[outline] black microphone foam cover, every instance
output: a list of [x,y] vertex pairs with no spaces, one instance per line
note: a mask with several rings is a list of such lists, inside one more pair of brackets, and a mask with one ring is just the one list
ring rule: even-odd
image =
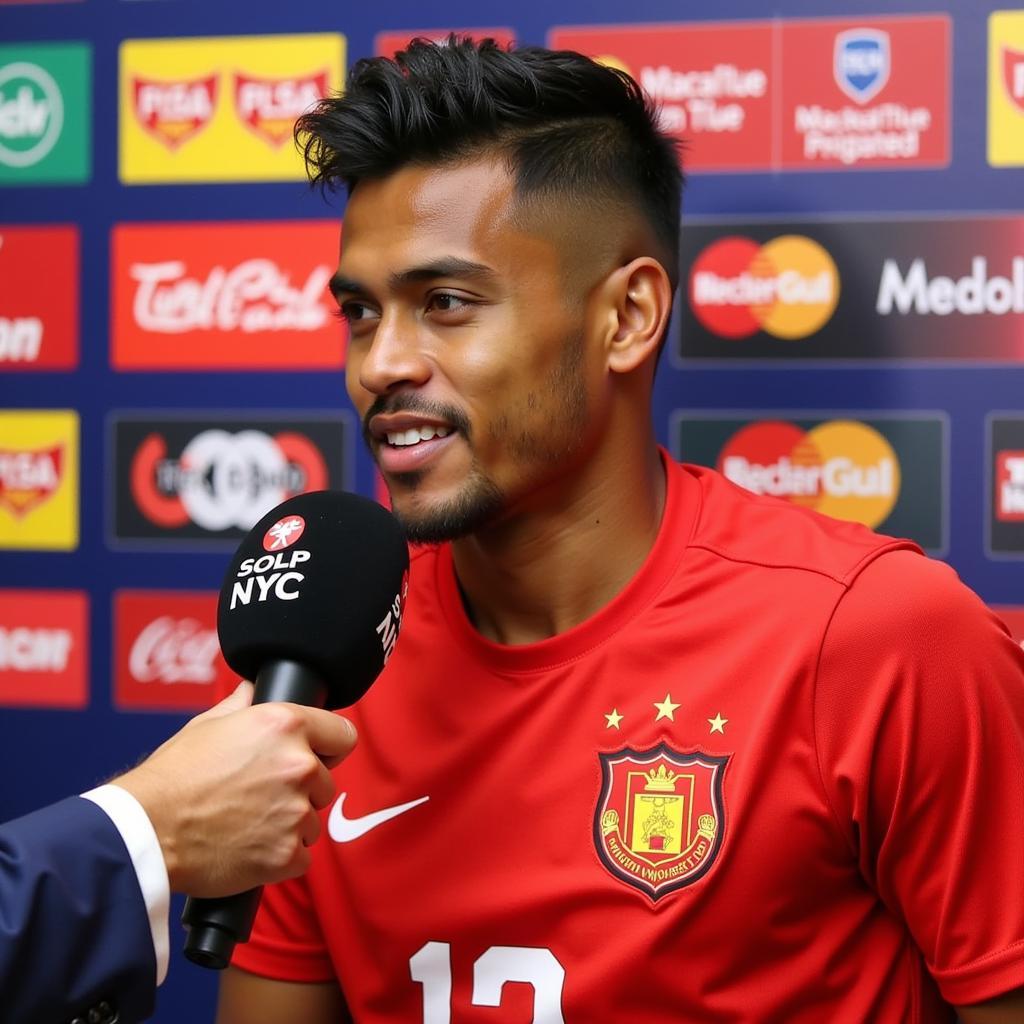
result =
[[358,700],[381,671],[393,649],[400,626],[408,578],[408,549],[404,532],[395,518],[376,502],[348,492],[324,491],[295,495],[265,515],[241,542],[227,570],[218,605],[218,634],[225,659],[233,671],[252,681],[266,664],[283,660],[296,662],[321,675],[328,688],[326,707],[339,709]]

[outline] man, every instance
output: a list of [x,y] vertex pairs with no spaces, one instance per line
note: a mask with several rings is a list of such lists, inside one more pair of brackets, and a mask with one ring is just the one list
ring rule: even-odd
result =
[[346,386],[415,550],[402,638],[384,674],[353,711],[361,745],[336,774],[340,793],[306,877],[267,890],[251,943],[239,948],[221,989],[220,1024],[467,1022],[939,1022],[1021,1021],[1024,1010],[1024,674],[1020,649],[948,567],[925,559],[914,546],[738,489],[710,470],[676,465],[656,445],[650,411],[653,376],[677,279],[680,176],[675,153],[633,80],[578,55],[453,41],[357,64],[346,97],[326,100],[299,124],[315,179],[348,187],[344,248],[333,288],[351,333]]
[[250,706],[253,686],[244,681],[230,697],[194,719],[135,769],[99,788],[0,826],[0,999],[3,1020],[15,1024],[76,1022],[129,1024],[147,1018],[153,1010],[155,989],[167,971],[169,890],[199,896],[223,896],[300,874],[309,863],[309,849],[321,829],[315,810],[327,806],[335,790],[328,770],[352,748],[356,734],[347,721],[326,711],[283,704]]

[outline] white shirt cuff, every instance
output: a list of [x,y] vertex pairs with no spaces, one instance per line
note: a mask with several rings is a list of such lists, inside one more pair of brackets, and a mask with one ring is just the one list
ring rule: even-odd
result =
[[113,784],[105,784],[81,795],[96,804],[108,815],[120,834],[128,850],[137,877],[147,910],[156,960],[156,985],[161,985],[168,971],[169,949],[168,927],[170,898],[168,874],[159,841],[145,810],[135,797],[123,788]]

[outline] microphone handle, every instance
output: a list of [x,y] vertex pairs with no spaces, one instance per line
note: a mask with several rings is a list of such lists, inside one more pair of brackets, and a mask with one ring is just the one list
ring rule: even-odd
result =
[[[187,898],[181,920],[187,932],[183,953],[190,961],[204,967],[221,970],[229,965],[236,943],[248,941],[262,891],[262,886],[230,896],[214,898]],[[281,660],[269,662],[256,675],[253,704],[275,701],[324,707],[329,689],[321,675],[294,661]]]

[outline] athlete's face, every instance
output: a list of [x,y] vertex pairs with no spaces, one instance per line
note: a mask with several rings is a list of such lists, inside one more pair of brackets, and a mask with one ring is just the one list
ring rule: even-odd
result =
[[452,539],[496,521],[552,483],[584,442],[588,405],[586,381],[587,356],[581,303],[565,294],[566,268],[554,242],[519,229],[509,221],[514,186],[499,164],[488,161],[447,168],[407,167],[382,180],[361,182],[351,197],[346,211],[341,262],[332,286],[351,331],[346,376],[349,395],[363,420],[365,437],[390,490],[393,507],[413,541]]

